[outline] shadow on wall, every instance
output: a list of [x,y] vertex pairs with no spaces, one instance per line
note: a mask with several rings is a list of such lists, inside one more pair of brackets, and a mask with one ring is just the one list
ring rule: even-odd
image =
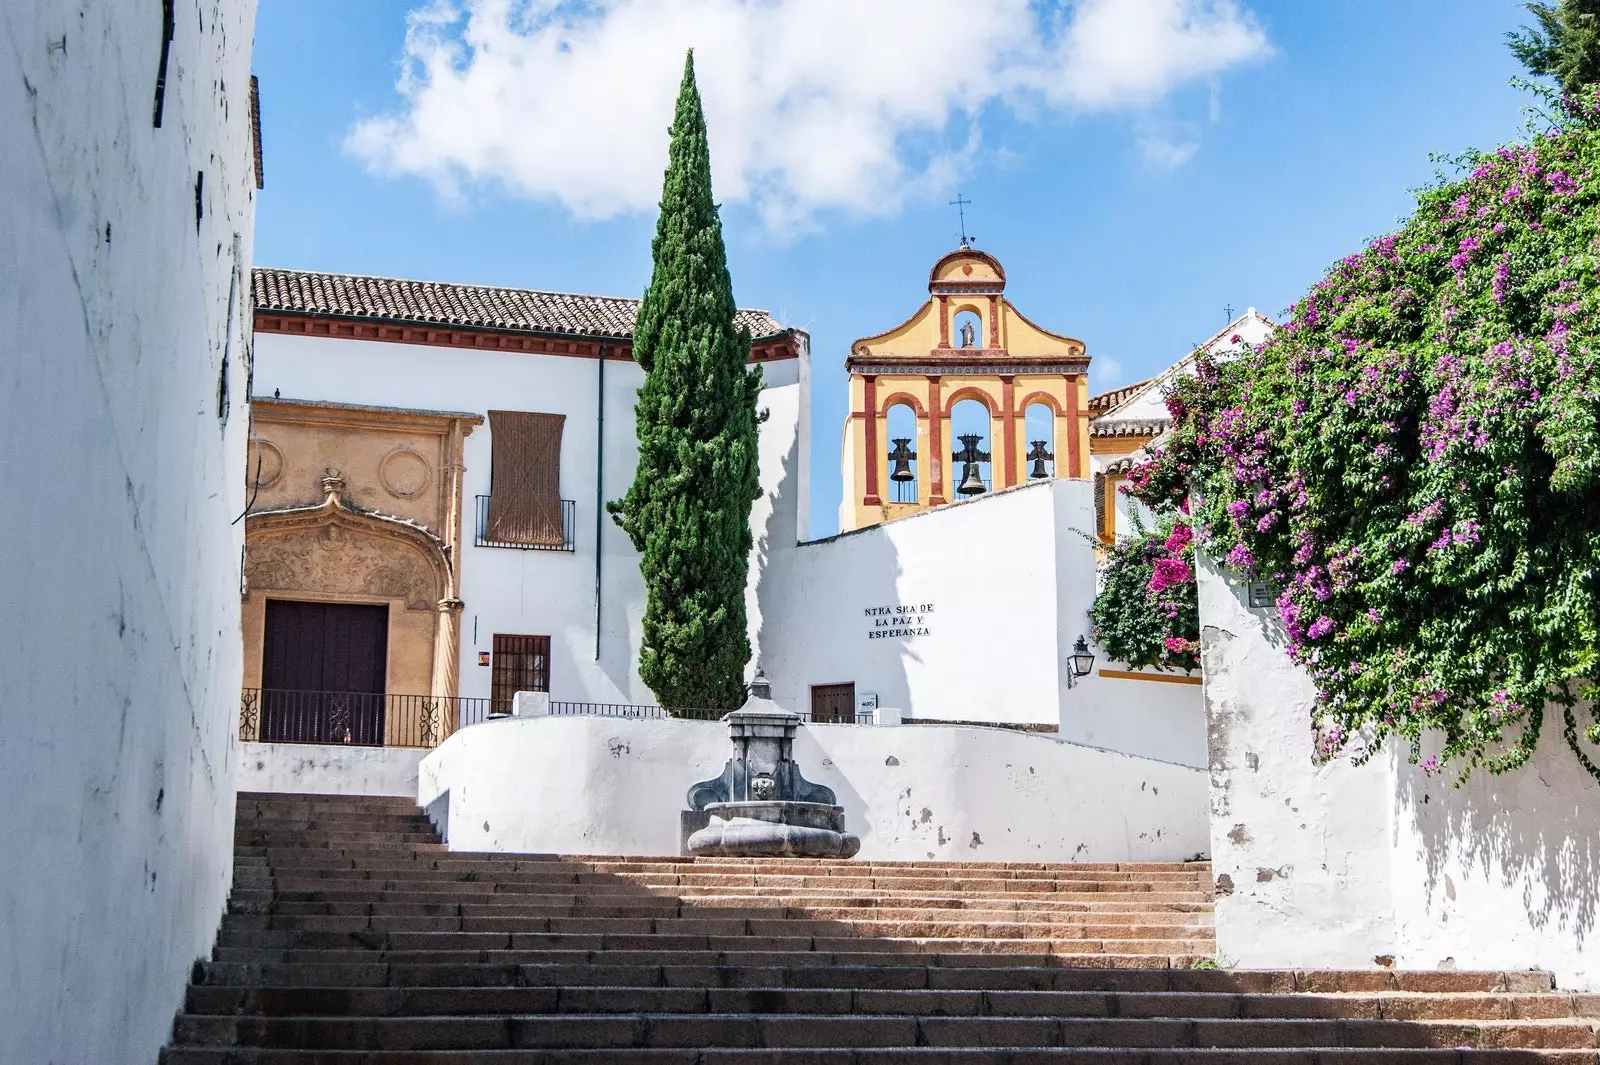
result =
[[1395,781],[1397,861],[1418,863],[1424,875],[1425,903],[1429,914],[1447,921],[1454,911],[1471,905],[1473,896],[1492,892],[1501,901],[1495,933],[1515,938],[1519,905],[1528,926],[1547,944],[1556,933],[1570,938],[1569,950],[1582,953],[1594,928],[1600,889],[1600,836],[1596,813],[1600,808],[1600,785],[1582,768],[1564,741],[1559,707],[1546,714],[1537,752],[1525,768],[1498,777],[1480,770],[1458,789],[1448,775],[1430,777],[1396,753]]
[[[877,527],[799,544],[792,539],[795,526],[783,507],[775,505],[755,546],[760,569],[755,599],[760,618],[752,650],[773,685],[773,698],[782,708],[797,712],[811,711],[814,687],[853,684],[855,695],[878,693],[880,706],[909,712],[907,661],[921,661],[911,639],[882,639],[871,642],[870,667],[842,665],[835,673],[808,675],[801,663],[834,662],[840,637],[868,641],[874,620],[863,613],[868,606],[898,604],[901,567],[894,542]],[[836,578],[842,570],[818,557],[808,558],[804,546],[847,540],[830,549],[848,558],[847,580],[822,584],[815,575],[819,571]],[[785,452],[776,498],[790,505],[797,494],[794,482],[799,438]]]

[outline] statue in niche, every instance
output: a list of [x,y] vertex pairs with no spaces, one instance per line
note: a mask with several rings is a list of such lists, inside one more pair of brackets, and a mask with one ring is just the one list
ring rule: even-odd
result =
[[959,332],[959,347],[964,348],[970,348],[975,346],[975,327],[970,320],[962,323]]

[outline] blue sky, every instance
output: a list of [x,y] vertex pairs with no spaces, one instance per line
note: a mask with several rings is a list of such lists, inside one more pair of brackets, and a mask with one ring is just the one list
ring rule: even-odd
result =
[[645,288],[666,121],[685,42],[696,46],[737,299],[811,332],[813,359],[812,535],[835,529],[848,343],[901,322],[923,299],[928,265],[956,242],[955,193],[969,197],[968,230],[1007,267],[1009,297],[1034,321],[1087,342],[1096,392],[1158,372],[1224,324],[1225,306],[1276,314],[1319,277],[1326,264],[1393,226],[1434,171],[1428,153],[1493,146],[1518,137],[1526,98],[1506,84],[1518,70],[1500,35],[1525,20],[1520,3],[1497,0],[1256,0],[1085,0],[1077,5],[903,0],[616,0],[591,11],[569,1],[457,0],[462,19],[418,18],[422,0],[259,0],[254,66],[261,83],[266,186],[259,199],[255,259],[265,265],[634,296]]

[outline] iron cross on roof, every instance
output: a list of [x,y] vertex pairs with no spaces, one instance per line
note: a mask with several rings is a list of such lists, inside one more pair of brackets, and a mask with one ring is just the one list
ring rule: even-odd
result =
[[970,239],[965,229],[964,214],[964,207],[972,204],[973,200],[965,199],[959,192],[957,198],[949,202],[950,205],[958,207],[958,215],[960,222],[960,247],[965,248],[970,247]]

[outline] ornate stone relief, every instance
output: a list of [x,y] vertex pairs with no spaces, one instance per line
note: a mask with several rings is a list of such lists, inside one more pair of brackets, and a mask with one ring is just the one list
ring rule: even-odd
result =
[[434,610],[445,590],[438,580],[434,567],[415,548],[391,538],[368,536],[332,525],[316,529],[303,529],[252,537],[247,547],[247,576],[251,589],[326,594],[360,595],[404,599],[409,610]]
[[324,503],[253,513],[247,520],[246,583],[252,589],[404,598],[408,609],[433,611],[450,590],[450,564],[440,539],[419,525],[399,518],[350,508],[341,496],[346,483],[334,470],[322,479]]

